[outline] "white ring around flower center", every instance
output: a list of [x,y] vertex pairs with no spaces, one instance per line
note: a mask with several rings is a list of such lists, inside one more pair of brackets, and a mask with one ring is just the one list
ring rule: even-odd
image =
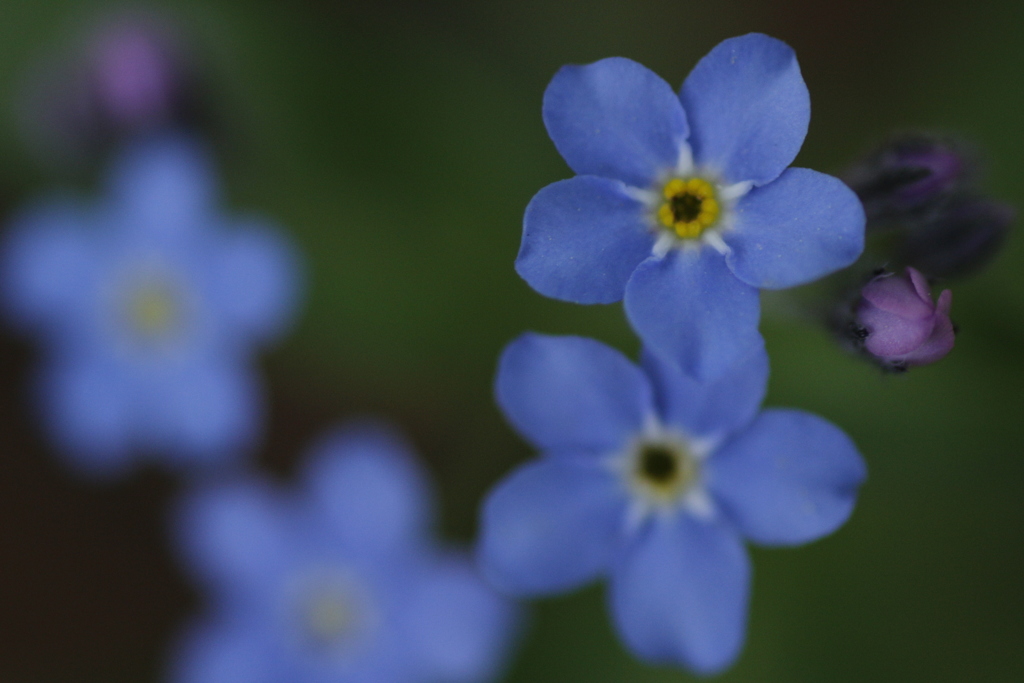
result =
[[631,501],[627,526],[631,528],[637,526],[653,514],[669,514],[683,509],[700,517],[713,515],[713,505],[705,486],[704,462],[711,451],[711,444],[690,438],[679,431],[667,428],[652,418],[641,432],[631,439],[624,449],[609,458],[608,465],[620,478]]
[[[732,251],[721,236],[734,226],[735,217],[734,208],[737,201],[752,189],[752,183],[748,181],[729,184],[723,182],[720,175],[711,169],[699,167],[694,163],[691,149],[687,143],[682,143],[676,166],[661,173],[651,188],[626,187],[627,194],[646,206],[650,229],[656,237],[651,253],[660,258],[673,249],[698,249],[708,245],[723,255]],[[659,213],[666,201],[664,194],[670,183],[681,181],[687,182],[695,180],[708,185],[716,203],[714,221],[699,231],[699,235],[691,238],[681,237],[674,229],[667,229]]]

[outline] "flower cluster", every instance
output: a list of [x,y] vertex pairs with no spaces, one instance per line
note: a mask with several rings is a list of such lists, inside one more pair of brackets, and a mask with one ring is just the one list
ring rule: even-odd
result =
[[180,113],[182,79],[167,42],[149,25],[119,19],[93,37],[83,66],[66,74],[77,87],[64,94],[88,101],[81,120],[61,119],[62,108],[53,103],[53,140],[62,150],[76,151],[66,136],[79,134],[82,148],[107,145],[114,161],[103,171],[102,196],[92,201],[65,194],[46,195],[15,216],[0,245],[0,302],[11,325],[40,339],[43,357],[32,388],[49,438],[78,472],[103,476],[122,474],[141,455],[192,475],[192,487],[178,507],[174,531],[185,566],[210,596],[210,608],[185,631],[169,661],[169,680],[181,683],[377,683],[488,683],[500,675],[516,632],[518,609],[483,582],[469,554],[439,545],[429,536],[432,499],[426,478],[406,445],[391,429],[364,425],[338,429],[313,450],[295,493],[284,493],[250,470],[248,457],[264,429],[264,398],[253,355],[288,332],[300,304],[304,279],[299,254],[284,233],[263,216],[226,213],[219,206],[214,160],[199,131],[183,129]]
[[831,324],[846,345],[888,371],[902,372],[913,366],[931,364],[946,356],[955,344],[955,328],[950,320],[951,290],[942,291],[937,304],[931,301],[930,286],[941,281],[976,274],[993,260],[1005,240],[1014,217],[1011,207],[988,198],[978,188],[979,162],[963,143],[930,135],[915,133],[897,136],[854,165],[845,175],[865,205],[869,240],[865,256],[850,271],[861,276],[854,285],[847,285],[829,316]]
[[543,454],[539,461],[522,466],[497,486],[484,504],[478,553],[485,576],[513,595],[532,596],[563,592],[604,576],[610,582],[609,603],[617,630],[628,648],[644,661],[681,665],[704,675],[725,669],[738,657],[744,639],[751,570],[743,540],[766,545],[798,545],[831,533],[848,518],[867,469],[851,440],[832,423],[799,410],[759,410],[768,381],[768,360],[759,331],[759,289],[782,289],[808,282],[854,263],[863,249],[865,216],[857,196],[839,180],[811,170],[788,167],[803,142],[809,119],[809,98],[792,49],[772,37],[754,34],[724,41],[699,62],[676,95],[664,81],[636,62],[615,58],[559,71],[544,94],[544,121],[557,148],[578,176],[541,189],[527,208],[516,270],[541,294],[579,303],[609,303],[624,299],[626,314],[644,344],[642,368],[592,339],[526,335],[510,344],[500,360],[496,385],[497,401],[511,424]]
[[387,428],[353,425],[328,435],[314,450],[302,474],[298,491],[286,493],[255,477],[198,491],[184,501],[177,516],[177,537],[189,567],[216,598],[214,611],[191,626],[175,652],[170,680],[179,683],[226,683],[230,681],[330,681],[416,683],[479,683],[492,680],[504,660],[517,613],[478,578],[467,556],[437,547],[427,537],[432,502],[425,479],[405,444]]
[[558,70],[544,94],[543,123],[575,176],[540,189],[526,208],[516,270],[539,294],[579,304],[618,303],[641,341],[639,364],[594,339],[526,333],[506,346],[498,365],[494,396],[510,425],[540,453],[502,479],[484,499],[474,554],[442,546],[432,538],[432,494],[410,447],[391,428],[363,423],[336,429],[315,446],[290,490],[250,470],[246,457],[264,430],[262,388],[253,366],[255,353],[287,333],[300,303],[303,279],[298,250],[267,219],[221,211],[212,156],[197,131],[183,129],[184,73],[168,43],[142,24],[118,24],[99,33],[76,82],[87,87],[89,140],[103,138],[116,150],[98,201],[53,194],[16,215],[0,246],[0,303],[9,322],[42,342],[34,395],[53,444],[79,471],[118,475],[142,455],[196,476],[175,510],[173,533],[184,567],[209,596],[208,607],[184,629],[168,663],[172,683],[488,683],[500,675],[520,620],[515,598],[554,595],[605,579],[613,625],[627,649],[645,662],[678,666],[703,675],[721,672],[739,657],[745,640],[752,571],[747,545],[798,546],[832,534],[850,518],[868,468],[853,442],[837,425],[801,409],[763,408],[770,363],[759,329],[761,292],[863,273],[865,233],[896,235],[883,267],[847,286],[827,310],[848,344],[890,371],[936,362],[955,345],[950,290],[931,295],[936,280],[977,270],[995,254],[1009,227],[1011,212],[975,190],[975,165],[957,145],[926,136],[899,137],[855,167],[845,182],[817,171],[791,167],[809,127],[809,95],[792,49],[774,38],[756,33],[726,40],[701,59],[677,92],[653,72],[625,58]]

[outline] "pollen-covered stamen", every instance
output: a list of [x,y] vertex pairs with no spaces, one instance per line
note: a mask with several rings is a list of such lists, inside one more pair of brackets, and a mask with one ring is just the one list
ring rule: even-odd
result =
[[700,237],[703,232],[714,224],[719,217],[721,209],[713,185],[704,179],[695,177],[690,179],[674,178],[665,184],[662,192],[664,200],[658,211],[658,219],[663,226],[672,230],[679,239],[694,239]]
[[631,475],[634,490],[644,497],[659,503],[669,503],[676,500],[690,489],[695,482],[699,473],[699,464],[693,454],[681,443],[666,441],[645,442],[638,445],[633,454],[633,465]]

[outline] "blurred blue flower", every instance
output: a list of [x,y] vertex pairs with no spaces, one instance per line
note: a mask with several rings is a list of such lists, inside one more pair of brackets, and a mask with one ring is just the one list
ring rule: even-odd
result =
[[516,270],[538,293],[577,303],[611,303],[624,298],[628,318],[647,345],[678,361],[689,374],[706,379],[723,372],[760,345],[758,288],[779,289],[805,283],[853,263],[863,249],[865,215],[857,198],[840,180],[814,171],[788,167],[801,147],[809,124],[809,96],[793,51],[782,42],[758,33],[723,41],[696,65],[677,96],[666,82],[642,65],[624,58],[608,58],[586,66],[563,66],[547,88],[542,106],[545,125],[558,150],[578,176],[542,188],[527,208]]
[[289,327],[299,293],[299,267],[293,248],[261,218],[225,216],[216,206],[215,178],[208,158],[197,144],[184,138],[166,137],[132,147],[118,159],[108,180],[106,197],[94,205],[61,197],[42,201],[15,219],[0,252],[0,283],[7,314],[14,323],[44,338],[45,358],[37,389],[50,435],[82,470],[107,474],[127,466],[132,450],[156,454],[175,464],[218,463],[239,454],[258,437],[263,395],[250,363],[254,347],[271,341]]
[[798,545],[831,533],[848,518],[867,470],[852,441],[834,425],[814,415],[789,409],[758,410],[767,386],[768,360],[761,348],[712,383],[701,384],[647,352],[641,369],[610,348],[590,339],[527,334],[510,344],[500,360],[496,389],[498,401],[511,424],[544,455],[514,471],[487,497],[483,509],[479,557],[485,576],[501,589],[521,597],[566,592],[605,575],[610,579],[610,604],[617,630],[629,649],[646,662],[680,664],[704,675],[724,669],[738,656],[744,638],[751,570],[743,539],[766,545]]
[[403,442],[386,430],[365,426],[338,431],[321,443],[304,469],[299,490],[289,495],[255,479],[199,491],[186,500],[177,519],[179,540],[187,564],[214,596],[213,613],[194,623],[174,654],[170,680],[174,683],[400,683],[435,682],[468,683],[492,680],[499,672],[515,630],[517,612],[478,577],[466,555],[436,546],[429,537],[431,499],[425,478]]

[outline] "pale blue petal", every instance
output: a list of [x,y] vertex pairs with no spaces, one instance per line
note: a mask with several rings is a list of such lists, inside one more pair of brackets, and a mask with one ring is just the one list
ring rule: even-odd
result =
[[623,485],[613,474],[587,458],[583,463],[567,457],[551,456],[521,467],[499,483],[483,504],[478,557],[483,573],[493,585],[510,594],[526,596],[550,594],[575,589],[597,578],[608,570],[619,545],[625,522],[626,497]]
[[730,249],[728,264],[737,277],[756,288],[779,289],[804,284],[852,264],[863,252],[865,218],[862,206],[856,195],[838,179],[809,169],[789,168],[776,180],[763,187],[754,189],[740,200],[735,207],[735,226],[722,234]]
[[682,85],[681,98],[692,127],[690,142],[696,162],[722,175],[726,182],[751,181],[758,186],[772,181],[794,160],[805,138],[810,119],[810,99],[794,53],[787,44],[765,35],[755,33],[724,40],[699,62]]
[[637,187],[646,187],[652,184],[660,173],[675,168],[681,147],[688,137],[687,119],[678,98],[666,82],[644,66],[626,58],[609,58],[584,66],[563,66],[552,80],[544,95],[543,116],[548,132],[562,156],[577,174],[601,176],[616,179]]
[[666,423],[682,427],[686,433],[695,436],[717,436],[728,434],[749,423],[756,415],[767,390],[770,362],[762,344],[747,358],[740,361],[716,380],[701,383],[683,373],[676,364],[665,360],[646,350],[643,355],[643,364],[653,384],[660,413]]
[[760,306],[758,290],[737,279],[728,268],[724,257],[709,247],[698,249],[673,250],[663,258],[651,257],[639,266],[626,287],[625,310],[631,324],[646,345],[655,353],[677,363],[683,371],[702,381],[715,380],[764,345],[758,329]]
[[143,389],[152,411],[139,426],[143,440],[170,456],[180,464],[217,464],[232,460],[254,445],[260,435],[264,401],[262,390],[251,370],[227,358],[215,358],[195,363],[170,374],[163,386],[150,386]]
[[542,450],[587,449],[602,451],[619,448],[639,430],[654,408],[651,388],[643,372],[619,352],[592,339],[567,336],[559,337],[528,333],[521,336],[507,346],[500,359],[496,383],[497,400],[508,420],[525,437]]
[[751,573],[749,559],[739,535],[719,522],[698,520],[687,514],[668,518],[657,518],[617,564],[612,579],[610,597],[616,627],[623,640],[636,655],[649,663],[682,665],[700,674],[713,674],[729,666],[739,654],[744,642]]
[[182,135],[167,135],[137,143],[129,147],[116,159],[108,181],[112,209],[117,212],[120,228],[135,233],[147,233],[155,236],[171,238],[206,228],[215,212],[217,184],[212,162],[207,151],[197,141]]
[[247,221],[225,232],[211,261],[212,266],[213,294],[217,301],[216,307],[225,324],[231,327],[241,336],[261,340],[270,339],[285,331],[295,314],[301,290],[301,269],[299,256],[293,247],[280,232],[258,221]]
[[716,499],[750,540],[767,545],[791,545],[809,542],[832,532],[845,522],[854,507],[858,488],[866,476],[866,467],[854,444],[844,432],[824,419],[801,411],[776,409],[764,411],[752,425],[723,446],[706,463],[707,481]]
[[302,474],[305,489],[309,494],[318,514],[330,527],[340,547],[369,558],[413,550],[426,535],[433,518],[429,484],[410,447],[394,430],[380,424],[364,423],[337,429],[318,444]]
[[291,534],[283,502],[277,493],[261,481],[249,479],[192,491],[179,502],[174,519],[174,531],[180,552],[186,566],[204,583],[211,584],[221,594],[233,594],[249,597],[264,595],[269,588],[268,581],[278,574],[282,565],[294,554],[294,547],[289,538]]
[[498,595],[484,583],[464,558],[451,557],[428,569],[417,581],[403,615],[406,635],[403,644],[422,680],[435,680],[456,683],[480,683],[497,679],[504,666],[516,631],[517,611],[513,604]]
[[581,304],[612,303],[621,299],[627,280],[639,263],[650,254],[654,240],[644,221],[644,207],[636,200],[626,195],[621,182],[590,176],[581,176],[551,184],[537,193],[526,209],[522,242],[515,266],[518,273],[537,291],[546,296]]
[[94,266],[95,251],[88,234],[88,219],[82,208],[71,202],[52,200],[15,218],[2,246],[0,269],[3,303],[17,325],[60,324],[62,318],[73,318],[84,287]]
[[256,636],[257,632],[244,623],[205,623],[193,627],[175,648],[167,680],[172,683],[279,683],[284,670],[270,648]]
[[49,436],[58,443],[62,454],[66,455],[70,464],[87,475],[105,477],[120,474],[129,465],[134,427],[132,396],[119,374],[97,362],[92,362],[87,358],[70,357],[60,360],[41,374],[37,385],[38,397],[49,427]]

